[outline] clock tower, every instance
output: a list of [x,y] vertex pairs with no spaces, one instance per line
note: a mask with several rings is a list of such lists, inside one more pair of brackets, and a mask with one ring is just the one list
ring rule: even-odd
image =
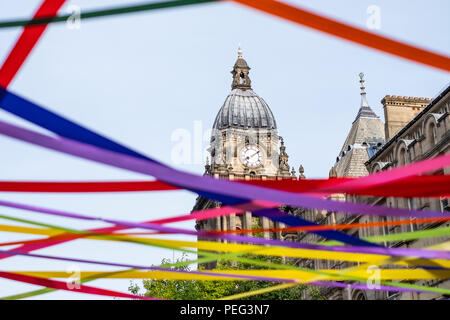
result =
[[[290,171],[286,149],[283,139],[278,135],[277,125],[273,114],[267,103],[252,90],[249,74],[250,68],[242,56],[242,52],[239,47],[238,57],[231,72],[232,76],[231,92],[227,96],[214,121],[209,151],[211,163],[208,158],[205,167],[205,174],[218,178],[234,180],[267,179],[296,179],[295,170]],[[283,224],[275,224],[266,218],[252,217],[250,212],[238,215],[234,214],[207,220],[197,221],[196,230],[239,230],[244,229],[281,227]],[[221,206],[220,203],[199,196],[193,209],[197,211]],[[265,232],[264,238],[281,238],[281,234]]]

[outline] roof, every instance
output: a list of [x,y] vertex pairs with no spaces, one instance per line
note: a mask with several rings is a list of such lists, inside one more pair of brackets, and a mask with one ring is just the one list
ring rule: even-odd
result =
[[338,176],[341,177],[351,176],[355,177],[367,175],[368,172],[364,164],[371,156],[373,156],[385,141],[385,135],[384,124],[371,108],[367,100],[364,83],[364,74],[360,72],[361,94],[361,102],[360,107],[354,121],[337,158],[334,167]]
[[217,115],[213,125],[213,129],[221,129],[233,127],[236,128],[262,128],[275,129],[277,128],[274,116],[267,103],[252,90],[250,89],[245,90],[238,88],[231,91]]

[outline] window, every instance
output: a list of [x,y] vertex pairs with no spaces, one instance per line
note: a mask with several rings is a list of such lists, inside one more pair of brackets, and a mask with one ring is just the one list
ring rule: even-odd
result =
[[[418,230],[418,227],[415,221],[416,221],[416,218],[411,218],[410,221],[409,228],[410,226],[410,231],[413,232]],[[407,201],[408,205],[408,209],[411,210],[415,210],[416,208],[415,202],[413,198],[408,198]]]
[[436,143],[436,127],[434,123],[430,123],[427,128],[427,133],[426,131],[427,138],[429,142],[429,146],[430,148],[433,147]]
[[441,198],[440,201],[441,211],[444,212],[450,212],[449,198]]
[[[383,235],[385,236],[389,234],[389,226],[387,225],[383,225],[382,230]],[[381,221],[383,222],[387,222],[388,221],[387,217],[383,217],[385,216],[381,217]],[[385,240],[384,245],[385,246],[389,245],[388,244]]]
[[408,209],[411,210],[415,210],[416,208],[415,203],[413,198],[408,198]]
[[413,148],[409,148],[408,151],[408,157],[410,164],[413,160],[413,156],[414,150]]
[[418,229],[418,227],[416,223],[416,218],[411,218],[410,227],[410,231],[413,232],[417,231]]

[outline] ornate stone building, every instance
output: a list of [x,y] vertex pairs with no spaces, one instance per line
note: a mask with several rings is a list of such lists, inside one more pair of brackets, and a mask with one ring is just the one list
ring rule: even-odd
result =
[[385,140],[384,126],[382,121],[373,111],[369,105],[366,95],[364,81],[364,74],[360,73],[361,93],[361,104],[355,119],[336,160],[336,164],[334,166],[335,174],[340,177],[353,177],[366,176],[368,172],[364,164],[375,152],[379,148],[384,144]]
[[[360,72],[359,77],[360,77],[361,101],[359,109],[332,168],[329,173],[329,177],[357,177],[364,176],[369,174],[365,164],[385,143],[385,134],[384,125],[381,119],[375,113],[370,106],[367,97],[365,86],[364,74]],[[359,223],[367,222],[367,216],[359,216],[349,215],[327,211],[311,210],[303,210],[298,209],[296,213],[309,220],[321,224],[326,224],[330,225],[335,224]],[[367,297],[366,292],[360,291],[355,291],[338,288],[324,287],[319,289],[323,295],[332,300],[346,300],[368,298],[375,299],[374,292],[368,292],[373,296]],[[302,259],[298,259],[296,262],[299,266],[314,269],[341,269],[349,267],[356,264],[349,262],[341,261]],[[313,233],[302,232],[298,234],[298,241],[309,243],[324,241],[325,239]],[[356,199],[350,195],[340,194],[334,194],[330,198],[335,200],[344,201],[354,201]],[[348,229],[344,231],[355,237],[365,237],[365,229]]]
[[[381,100],[384,110],[385,124],[375,113],[369,105],[365,88],[364,74],[360,73],[361,104],[347,136],[332,168],[329,173],[329,177],[358,177],[440,155],[449,153],[450,125],[448,114],[450,106],[450,85],[434,99],[412,97],[386,96]],[[218,113],[214,122],[210,148],[211,164],[207,163],[205,167],[205,174],[224,179],[296,179],[295,170],[290,171],[284,140],[279,136],[275,119],[267,103],[252,90],[249,75],[250,70],[239,49],[238,58],[231,72],[233,76],[232,89]],[[450,211],[448,199],[412,199],[361,197],[344,194],[336,194],[329,197],[336,200],[360,202],[403,208],[440,211]],[[440,299],[441,295],[425,293],[398,293],[378,291],[363,291],[350,289],[320,287],[319,291],[329,299],[359,300],[370,299]],[[196,230],[220,230],[283,227],[281,223],[274,223],[266,218],[259,219],[246,212],[245,214],[228,216],[197,222]],[[391,218],[351,215],[321,210],[307,210],[299,208],[282,207],[285,212],[303,217],[320,224],[338,224],[359,223],[391,220]],[[399,226],[372,228],[346,229],[341,231],[357,237],[365,237],[418,230],[450,225],[449,223],[416,224],[412,218],[409,223]],[[290,259],[298,266],[313,269],[341,269],[356,265],[352,262],[308,259]],[[325,239],[313,233],[303,232],[271,233],[265,232],[263,237],[310,243],[324,241]],[[414,247],[421,248],[448,240],[448,238],[424,239],[383,244],[393,247]],[[220,203],[199,196],[193,209],[195,211],[216,207],[220,207]],[[421,281],[417,284],[450,288],[450,281]],[[450,168],[434,172],[434,174],[450,174]],[[299,166],[300,179],[305,178],[303,167]],[[205,268],[214,268],[216,263],[210,263]]]
[[[239,179],[247,180],[254,179],[296,179],[294,169],[290,170],[286,148],[283,139],[278,134],[277,126],[275,118],[267,103],[252,90],[249,74],[250,68],[242,56],[242,50],[238,49],[238,58],[231,72],[232,76],[231,92],[227,96],[214,121],[209,151],[211,156],[211,165],[208,159],[205,168],[205,174],[218,178],[234,180]],[[196,230],[227,230],[282,227],[285,225],[279,223],[275,224],[267,218],[260,219],[252,216],[250,212],[239,215],[234,214],[209,220],[197,221]],[[193,211],[202,210],[221,206],[220,203],[198,196]],[[269,233],[265,232],[264,238],[282,238],[280,233]],[[207,264],[207,268],[214,267],[215,264]]]
[[[330,172],[330,177],[362,176],[433,157],[450,152],[450,122],[448,115],[450,104],[450,85],[433,100],[427,98],[386,96],[382,100],[385,117],[384,130],[381,122],[368,106],[362,81],[362,100],[360,109],[336,161]],[[441,211],[450,211],[448,199],[432,199],[426,198],[416,199],[361,197],[342,194],[330,196],[334,199],[366,203],[400,208]],[[441,299],[442,295],[427,293],[405,293],[374,291],[364,291],[335,288],[320,288],[321,292],[329,299],[361,300],[368,299]],[[303,215],[309,220],[324,224],[340,224],[385,221],[393,220],[394,218],[347,215],[331,212],[312,210],[306,210]],[[365,237],[412,231],[450,225],[449,221],[444,223],[416,224],[412,218],[411,223],[389,227],[354,229],[341,230],[356,237]],[[302,259],[297,261],[298,265],[316,269],[340,269],[352,266],[349,262]],[[446,237],[412,241],[388,242],[382,245],[393,247],[404,247],[421,248],[450,240]],[[450,288],[450,281],[440,280],[418,281],[417,284]],[[311,233],[299,233],[299,242],[315,242],[325,240]],[[434,174],[450,174],[450,169],[445,169],[434,172]],[[358,116],[363,125],[357,123]],[[387,142],[382,141],[385,135]],[[360,128],[365,129],[358,133]]]
[[[430,103],[430,99],[406,97],[386,96],[382,101],[388,119],[394,119],[399,112],[395,108],[405,108],[405,104],[410,104],[410,108],[419,108],[408,112],[413,118],[400,130],[386,121],[386,132],[390,132],[390,140],[375,154],[365,164],[370,174],[419,161],[450,153],[450,120],[448,116],[450,108],[450,85],[434,99]],[[440,211],[450,211],[449,198],[379,198],[372,197],[358,200],[373,204],[399,208]],[[450,226],[449,222],[436,222],[424,224],[417,224],[413,218],[409,224],[399,226],[385,227],[371,230],[371,235],[396,233],[423,230],[439,227]],[[400,247],[423,248],[450,240],[450,237],[441,237],[406,241],[390,242],[384,244],[393,247]],[[383,292],[380,297],[384,299],[413,299],[417,300],[442,298],[441,294],[429,293],[397,293]],[[450,280],[430,280],[428,281],[418,281],[417,284],[428,286],[435,286],[450,289]],[[374,217],[372,221],[390,221],[396,219],[391,217]],[[449,167],[431,173],[433,174],[450,174]],[[428,102],[427,106],[423,105]]]

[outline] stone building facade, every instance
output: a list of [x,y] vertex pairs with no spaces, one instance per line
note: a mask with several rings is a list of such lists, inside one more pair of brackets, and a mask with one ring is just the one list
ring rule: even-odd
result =
[[[330,170],[329,175],[331,178],[336,177],[358,177],[365,176],[369,174],[365,164],[385,143],[385,127],[383,121],[375,113],[370,106],[367,97],[365,86],[364,73],[359,73],[361,102],[357,113],[333,166]],[[336,224],[363,223],[368,221],[368,217],[351,215],[321,210],[304,210],[299,209],[293,214],[299,214],[306,219],[321,224],[331,225]],[[370,292],[356,291],[349,289],[326,287],[318,288],[324,296],[331,300],[346,300],[377,299],[376,292]],[[298,259],[294,262],[301,267],[313,269],[344,269],[356,264],[352,262],[326,260]],[[300,232],[297,239],[302,242],[311,243],[327,240],[315,234],[306,232]],[[366,229],[347,229],[342,231],[356,237],[366,237]],[[356,199],[350,195],[342,194],[335,194],[329,197],[334,200],[343,201],[355,201]]]
[[[399,102],[416,102],[420,104],[425,101],[429,101],[428,106],[420,108],[420,112],[400,130],[395,133],[389,141],[372,157],[365,163],[369,172],[374,173],[419,161],[450,153],[450,119],[448,115],[450,108],[450,85],[431,101],[419,98],[387,96],[383,98],[382,103],[387,100]],[[390,207],[409,209],[429,210],[445,212],[450,211],[449,198],[379,198],[371,197],[362,200],[371,204],[382,205]],[[439,227],[450,226],[449,222],[437,222],[422,224],[416,224],[413,218],[409,224],[399,226],[385,227],[372,230],[373,235],[380,234],[387,234],[429,229]],[[450,237],[420,239],[412,241],[387,242],[387,246],[398,247],[423,248],[450,240]],[[393,293],[385,292],[382,298],[397,299],[413,299],[417,300],[442,298],[441,294],[429,293]],[[418,281],[417,284],[450,289],[450,280],[430,280],[428,281]],[[450,174],[449,167],[429,173],[432,174]],[[385,221],[396,220],[392,217],[377,217],[372,221]],[[391,130],[390,124],[386,121],[386,130]]]
[[[238,50],[238,58],[233,67],[231,91],[219,111],[214,121],[209,151],[211,156],[211,164],[208,158],[205,168],[205,175],[210,175],[216,178],[235,180],[265,179],[295,179],[296,174],[294,169],[290,167],[284,141],[279,135],[275,118],[267,103],[252,90],[249,74],[250,68],[242,56],[242,50]],[[196,230],[237,230],[257,228],[273,228],[284,227],[283,223],[275,223],[266,218],[253,217],[250,212],[238,215],[234,214],[207,220],[197,221]],[[192,211],[202,210],[221,206],[221,203],[202,197],[198,197]],[[283,234],[265,232],[263,237],[281,239]],[[206,269],[215,267],[215,263],[205,264]]]
[[385,132],[386,140],[388,141],[392,138],[423,110],[430,102],[430,98],[406,97],[386,95],[381,101],[383,105],[385,121]]
[[[388,138],[386,142],[381,141],[382,128],[379,122],[371,126],[373,130],[364,130],[362,141],[367,142],[366,153],[360,152],[356,154],[353,147],[348,141],[353,142],[354,131],[358,131],[354,122],[335,164],[330,171],[330,177],[357,177],[400,166],[410,163],[450,153],[450,121],[448,115],[450,104],[450,85],[434,99],[410,97],[387,96],[382,99],[386,121],[384,125],[384,136]],[[341,194],[337,194],[330,197],[337,200],[353,201],[398,208],[442,211],[450,211],[448,199],[421,198],[415,199],[372,197],[364,197]],[[332,288],[320,288],[321,292],[329,299],[359,300],[372,299],[408,299],[421,300],[442,298],[441,294],[421,293],[406,293],[375,291],[363,291],[350,289]],[[323,224],[340,224],[388,221],[395,219],[390,217],[375,217],[351,215],[347,215],[331,212],[312,210],[308,210],[303,213],[304,218]],[[449,226],[450,222],[443,222],[424,224],[416,224],[413,219],[409,219],[411,223],[389,227],[353,229],[340,230],[357,237],[365,237],[428,229],[438,227]],[[348,262],[301,259],[296,262],[300,266],[316,269],[341,269],[349,267],[355,264]],[[448,237],[435,238],[411,241],[387,242],[382,245],[393,247],[399,247],[422,248],[447,241]],[[446,280],[417,281],[420,285],[450,288],[450,281]],[[298,233],[298,240],[304,242],[318,242],[325,239],[310,233]],[[370,140],[373,134],[368,132],[376,132],[381,142],[371,143]],[[450,174],[450,168],[435,171],[433,174]],[[364,104],[365,93],[362,87],[362,104],[358,116]],[[402,128],[398,128],[400,123],[404,124]],[[395,124],[389,123],[391,119]],[[374,119],[373,113],[370,117]]]
[[[386,95],[381,101],[384,111],[385,123],[370,107],[365,89],[364,73],[360,75],[361,102],[356,117],[329,173],[329,177],[359,177],[414,162],[449,153],[450,125],[448,114],[450,106],[450,85],[434,99]],[[252,90],[249,74],[250,68],[238,50],[238,58],[232,70],[232,89],[218,113],[214,122],[210,145],[211,165],[207,159],[205,174],[224,179],[297,179],[294,168],[290,167],[283,139],[279,136],[275,119],[267,103]],[[335,200],[359,202],[401,208],[440,211],[450,211],[448,199],[411,199],[362,197],[345,194],[335,194],[329,197]],[[232,230],[262,228],[285,227],[283,223],[275,223],[266,218],[260,219],[247,212],[240,215],[235,214],[197,222],[196,230]],[[400,293],[320,287],[321,294],[332,300],[401,299],[440,299],[441,295],[425,293]],[[320,224],[342,224],[387,221],[392,218],[351,215],[321,210],[306,210],[301,208],[281,207],[283,211]],[[409,223],[390,227],[347,229],[341,231],[360,238],[446,226],[450,223],[416,224],[412,218]],[[313,269],[342,269],[357,265],[355,262],[288,258],[298,266]],[[266,232],[263,237],[277,239],[313,243],[327,240],[311,232],[284,232],[270,233]],[[425,239],[383,244],[387,246],[421,248],[448,240],[442,238]],[[219,207],[221,203],[198,196],[193,211]],[[450,288],[450,281],[419,281],[418,284]],[[434,172],[434,174],[450,174],[450,168]],[[299,166],[300,179],[305,178],[303,167]],[[205,268],[214,268],[217,263],[208,263]]]

